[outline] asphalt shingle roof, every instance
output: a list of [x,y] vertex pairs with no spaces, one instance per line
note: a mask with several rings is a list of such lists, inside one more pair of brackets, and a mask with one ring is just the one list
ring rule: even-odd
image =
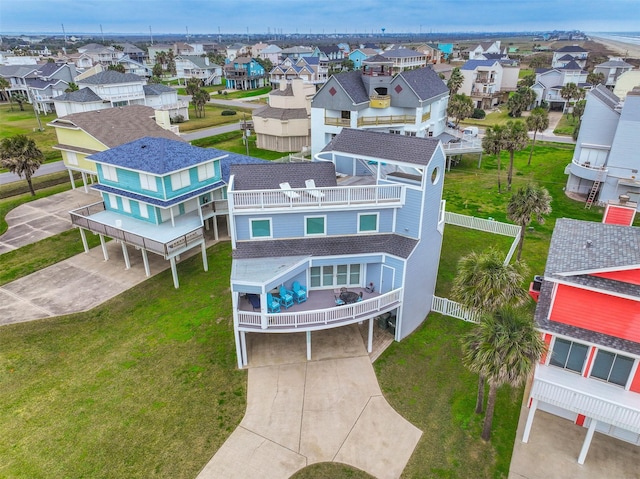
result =
[[305,181],[309,179],[313,179],[317,187],[337,187],[335,168],[331,162],[281,163],[269,163],[265,164],[244,165],[240,166],[232,165],[230,172],[235,176],[234,185],[234,190],[264,190],[268,189],[279,190],[279,183],[288,182],[292,188],[306,188]]
[[196,147],[181,141],[159,138],[145,137],[133,141],[90,156],[87,158],[100,163],[104,163],[133,170],[146,172],[157,175],[163,175],[197,165],[228,154],[220,150]]
[[333,151],[373,158],[378,158],[383,160],[422,165],[427,165],[431,159],[439,143],[438,139],[405,136],[367,130],[345,128],[321,151]]
[[232,255],[236,259],[308,255],[309,256],[355,255],[366,253],[385,253],[404,258],[408,258],[417,244],[418,240],[395,234],[383,234],[371,235],[364,235],[344,236],[263,241],[238,241]]
[[144,84],[143,89],[145,96],[158,96],[164,93],[176,92],[173,88],[162,84],[150,84],[145,86]]
[[99,102],[103,101],[101,97],[100,97],[89,88],[87,86],[76,91],[65,93],[59,96],[54,98],[54,100],[76,102],[80,103]]
[[189,199],[200,195],[224,186],[224,182],[220,181],[213,184],[191,191],[179,196],[168,200],[164,200],[147,196],[146,196],[122,189],[100,184],[91,186],[93,189],[119,195],[138,201],[144,202],[165,208],[181,203]]
[[354,102],[355,104],[359,104],[369,102],[369,96],[362,80],[362,72],[358,71],[353,71],[336,74],[333,77],[340,85]]
[[623,67],[633,68],[633,66],[622,60],[609,60],[609,61],[596,65],[596,69],[598,67],[614,67],[618,68]]
[[555,51],[558,52],[587,52],[589,51],[581,47],[576,45],[572,46],[565,46]]
[[562,67],[558,67],[557,69],[562,70],[582,70],[582,67],[574,61],[571,61]]
[[429,67],[400,72],[398,75],[405,79],[405,80],[418,96],[421,101],[425,101],[449,92],[449,91],[445,83],[434,70]]
[[422,53],[418,52],[414,50],[403,48],[398,48],[400,49],[395,49],[383,52],[382,56],[389,58],[398,58],[419,57],[427,57]]
[[482,66],[488,67],[492,66],[497,63],[500,63],[495,60],[491,59],[485,60],[469,60],[459,68],[462,70],[475,70],[477,67]]
[[141,105],[129,105],[131,106],[118,107],[86,112],[76,113],[57,119],[50,123],[54,126],[67,127],[76,127],[80,128],[108,147],[112,148],[144,137],[157,137],[184,142],[179,136],[161,127],[153,118],[155,112],[153,108]]
[[101,85],[108,84],[131,83],[136,83],[144,81],[144,78],[134,74],[128,73],[124,74],[113,70],[106,70],[78,81],[77,84],[84,84]]
[[303,108],[275,108],[270,106],[266,106],[253,112],[253,117],[264,118],[269,118],[281,120],[308,119],[307,109]]

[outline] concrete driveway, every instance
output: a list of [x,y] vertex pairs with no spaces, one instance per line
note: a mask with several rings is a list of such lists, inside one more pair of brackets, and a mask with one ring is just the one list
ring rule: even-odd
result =
[[249,359],[247,410],[242,422],[199,474],[197,479],[258,477],[272,479],[286,479],[299,470],[316,462],[337,462],[349,464],[381,479],[392,479],[400,476],[421,436],[422,432],[395,412],[382,395],[362,336],[357,324],[313,333],[313,361],[306,361],[305,334],[248,334]]

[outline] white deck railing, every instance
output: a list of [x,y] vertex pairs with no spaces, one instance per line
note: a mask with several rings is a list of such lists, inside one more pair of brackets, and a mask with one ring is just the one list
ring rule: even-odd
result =
[[290,208],[314,206],[318,207],[356,204],[361,206],[368,205],[400,206],[404,204],[405,190],[403,185],[357,185],[359,186],[340,187],[294,188],[286,190],[272,190],[229,191],[229,195],[232,199],[233,210],[281,208]]
[[238,311],[238,324],[240,328],[261,329],[275,329],[279,330],[296,329],[301,329],[326,325],[336,325],[342,323],[348,323],[360,319],[365,319],[366,314],[382,312],[400,303],[402,288],[400,288],[376,297],[356,303],[316,310],[295,312],[284,312],[264,315],[258,312]]
[[[557,406],[575,413],[584,415],[593,419],[640,434],[640,409],[631,407],[605,398],[563,385],[546,378],[541,378],[536,374],[531,393],[532,397],[549,404]],[[583,382],[594,381],[586,378],[580,378]],[[636,395],[636,394],[621,390],[620,392]]]
[[515,237],[519,236],[520,232],[520,226],[511,224],[464,215],[450,212],[445,212],[445,223],[454,225],[506,236]]
[[432,302],[432,311],[469,322],[478,323],[479,321],[479,314],[464,307],[460,304],[454,301],[444,298],[438,297],[434,295]]

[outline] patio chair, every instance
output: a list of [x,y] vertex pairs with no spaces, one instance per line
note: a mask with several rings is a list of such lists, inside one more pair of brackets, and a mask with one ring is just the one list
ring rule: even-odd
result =
[[281,310],[280,303],[278,300],[274,299],[271,293],[267,293],[267,308],[269,313],[279,313]]
[[334,294],[335,302],[336,306],[341,306],[346,304],[339,296],[335,295]]
[[284,195],[293,200],[294,199],[298,199],[300,196],[300,194],[292,190],[291,186],[288,182],[284,182],[279,184],[279,186],[282,191]]
[[317,189],[314,179],[307,179],[309,180],[305,180],[305,184],[306,188],[307,188],[306,193],[315,198],[319,199],[324,197],[325,195],[323,192]]
[[251,304],[253,308],[254,312],[256,310],[260,310],[261,306],[260,300],[260,296],[256,294],[247,294],[246,296],[248,300]]
[[293,296],[293,292],[285,289],[284,286],[280,286],[279,290],[280,298],[280,304],[286,308],[287,309],[294,304]]
[[292,286],[293,296],[296,302],[299,304],[307,300],[307,294],[306,290],[303,286],[302,287],[298,281],[294,281]]
[[359,296],[357,300],[356,301],[356,302],[360,302],[363,301],[363,293],[362,290],[359,294]]

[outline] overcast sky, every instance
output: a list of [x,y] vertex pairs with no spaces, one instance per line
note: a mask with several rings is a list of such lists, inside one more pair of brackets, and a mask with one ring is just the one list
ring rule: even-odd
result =
[[580,30],[589,32],[628,31],[640,31],[640,0],[12,0],[0,0],[0,34],[20,32],[41,33],[48,32],[61,33],[63,24],[67,34],[78,33],[100,34],[100,24],[105,33],[149,33],[149,26],[154,33],[195,33],[235,33],[265,33],[275,31],[285,33],[352,33],[356,32],[379,33],[383,27],[387,33],[474,32],[544,30]]

